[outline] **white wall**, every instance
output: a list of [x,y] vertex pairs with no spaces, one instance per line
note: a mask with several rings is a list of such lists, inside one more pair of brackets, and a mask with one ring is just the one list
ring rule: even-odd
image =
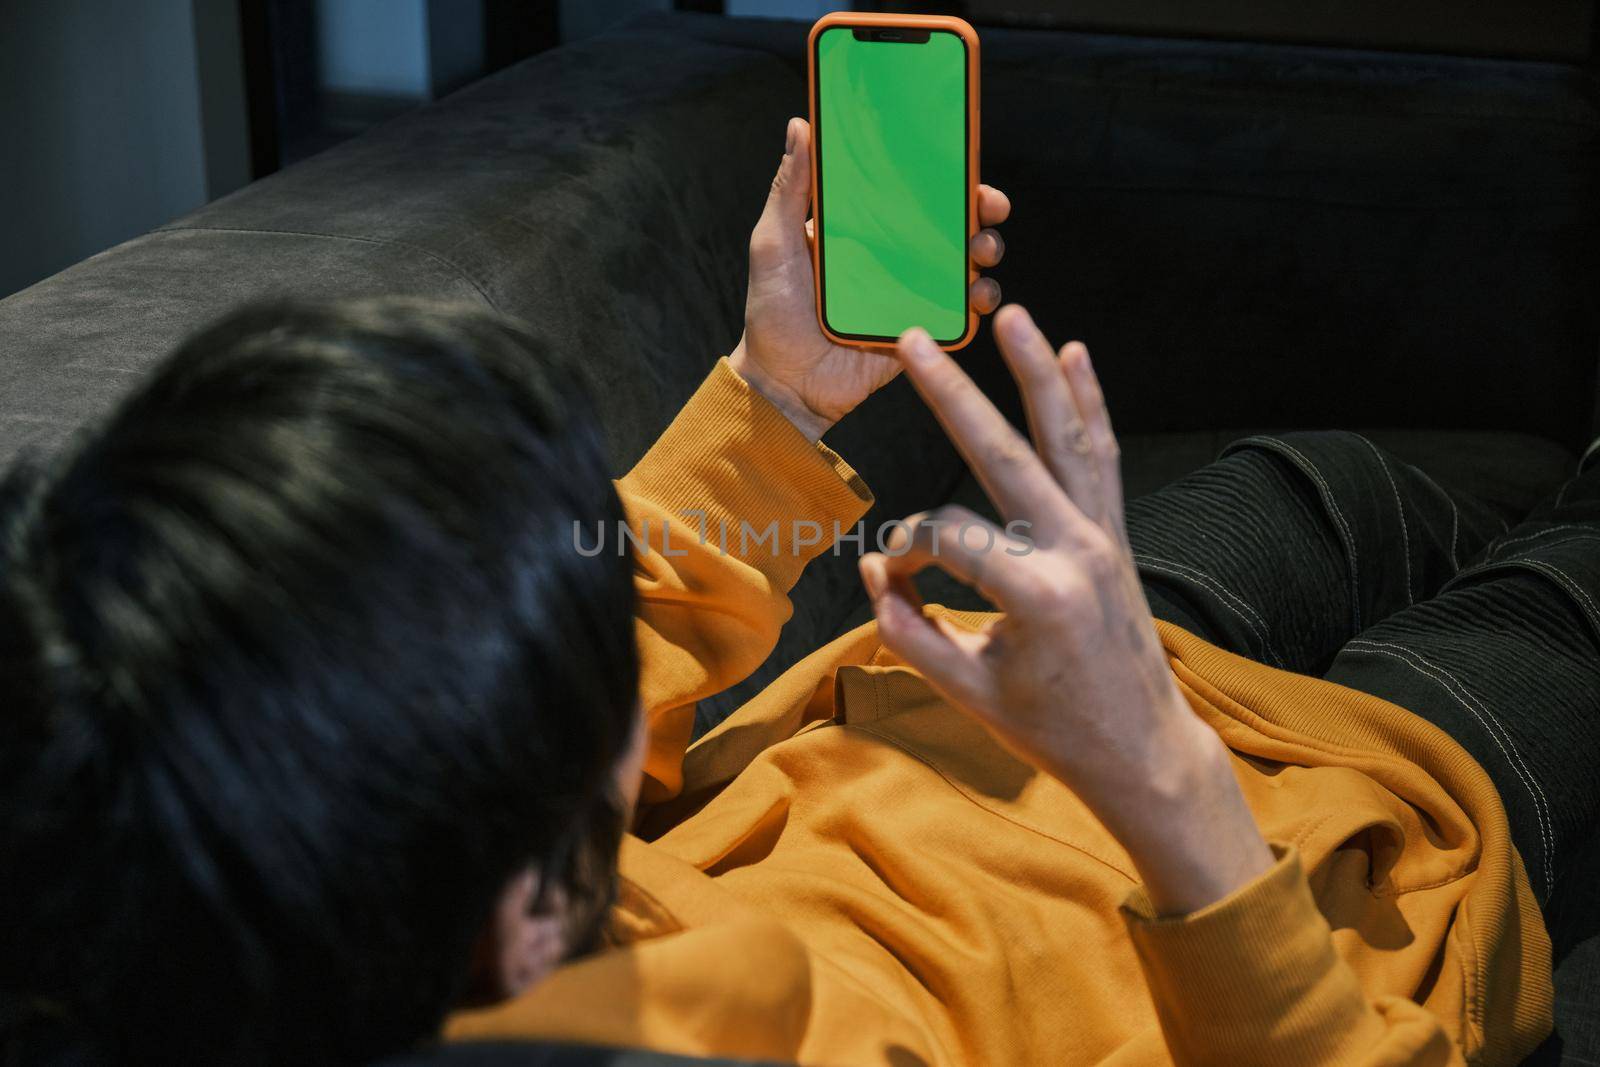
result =
[[84,257],[191,210],[209,197],[191,0],[0,0],[0,269],[0,297],[25,286]]

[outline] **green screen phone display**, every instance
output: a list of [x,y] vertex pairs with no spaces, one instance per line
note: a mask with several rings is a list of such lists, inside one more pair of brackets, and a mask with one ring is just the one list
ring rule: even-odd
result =
[[892,41],[858,37],[851,27],[826,28],[816,39],[820,262],[823,318],[833,333],[860,340],[892,339],[908,328],[921,325],[940,343],[959,341],[967,330],[967,122],[967,63],[965,42],[955,33],[937,31]]

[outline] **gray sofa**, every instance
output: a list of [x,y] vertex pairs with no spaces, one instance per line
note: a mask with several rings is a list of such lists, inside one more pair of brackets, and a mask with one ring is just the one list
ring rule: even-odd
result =
[[[1129,494],[1146,492],[1209,460],[1233,436],[1260,429],[1336,426],[1362,430],[1441,480],[1475,491],[1511,514],[1525,510],[1567,476],[1593,431],[1600,327],[1600,106],[1588,70],[1556,65],[1045,33],[985,33],[983,178],[1010,191],[1016,207],[1000,281],[1057,337],[1090,341],[1119,425]],[[746,241],[781,151],[784,118],[805,112],[803,25],[659,15],[616,33],[543,54],[0,301],[0,459],[55,449],[131,387],[186,333],[241,301],[266,297],[413,294],[483,303],[523,317],[556,342],[587,354],[619,473],[644,450],[740,330]],[[968,474],[903,383],[895,383],[829,436],[879,494],[878,520],[978,494]],[[851,559],[824,557],[803,578],[783,641],[755,678],[701,709],[704,727],[799,656],[866,615]],[[1600,954],[1593,893],[1559,917],[1561,1031],[1540,1062],[1600,1063]],[[1011,411],[1017,401],[985,336],[962,358]]]

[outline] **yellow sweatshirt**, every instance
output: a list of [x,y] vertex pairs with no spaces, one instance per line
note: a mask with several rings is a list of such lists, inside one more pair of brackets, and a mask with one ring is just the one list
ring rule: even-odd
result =
[[[872,499],[858,476],[827,448],[809,442],[722,362],[620,488],[647,553],[637,553],[644,702],[652,731],[642,820],[623,846],[613,928],[622,947],[568,965],[515,1000],[451,1018],[451,1039],[543,1038],[818,1064],[1435,1064],[1517,1064],[1551,1029],[1550,943],[1488,774],[1443,732],[1401,708],[1356,691],[1236,657],[1168,624],[1159,628],[1173,671],[1194,712],[1222,735],[1244,794],[1280,861],[1264,876],[1219,903],[1180,919],[1154,918],[1127,854],[1066,786],[1018,761],[881,647],[869,624],[813,653],[691,748],[693,703],[743,678],[765,659],[791,609],[786,596],[808,558],[831,549],[834,522],[848,535]],[[779,543],[755,539],[776,521]]]

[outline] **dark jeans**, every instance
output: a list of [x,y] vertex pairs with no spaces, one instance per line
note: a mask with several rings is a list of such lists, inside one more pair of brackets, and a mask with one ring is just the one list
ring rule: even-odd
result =
[[[1574,479],[1520,522],[1509,521],[1351,433],[1315,432],[1249,438],[1232,445],[1217,462],[1127,506],[1130,539],[1153,612],[1234,652],[1297,672],[1319,675],[1401,705],[1446,730],[1487,769],[1504,800],[1513,835],[1559,942],[1592,927],[1597,818],[1600,813],[1600,467]],[[1559,932],[1553,910],[1585,911],[1567,916]]]

